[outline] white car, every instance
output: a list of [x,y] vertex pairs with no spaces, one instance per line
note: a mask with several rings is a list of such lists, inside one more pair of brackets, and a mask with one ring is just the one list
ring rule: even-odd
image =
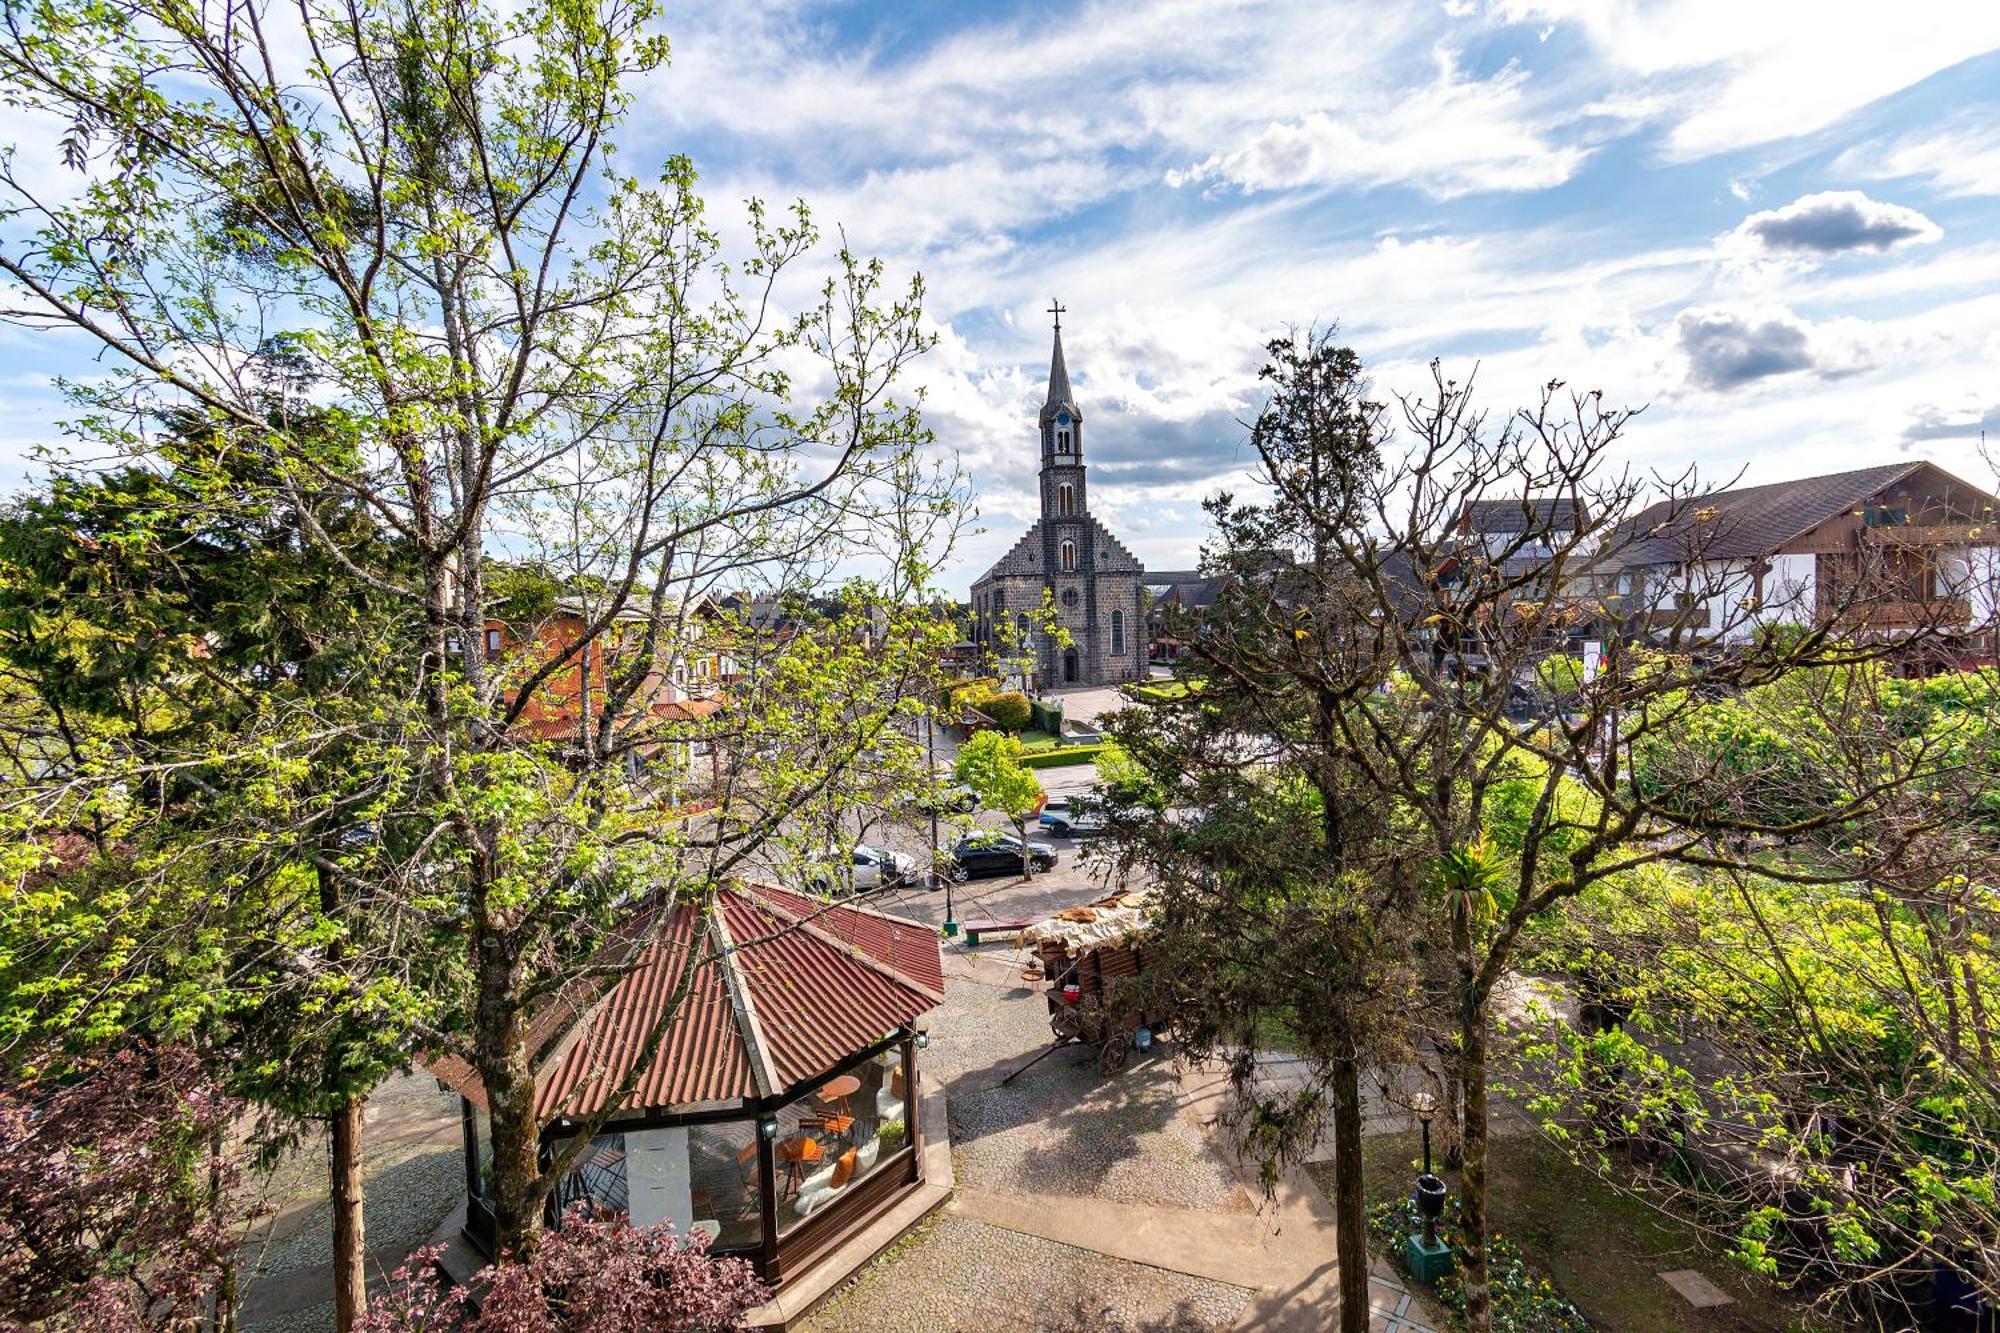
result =
[[1101,808],[1093,803],[1077,805],[1065,803],[1060,809],[1044,809],[1038,821],[1050,835],[1058,837],[1075,837],[1099,834],[1108,829],[1109,821]]
[[817,872],[809,882],[814,891],[826,893],[848,888],[857,894],[910,883],[916,872],[916,861],[912,856],[858,844],[852,852],[849,878],[842,882],[826,871]]

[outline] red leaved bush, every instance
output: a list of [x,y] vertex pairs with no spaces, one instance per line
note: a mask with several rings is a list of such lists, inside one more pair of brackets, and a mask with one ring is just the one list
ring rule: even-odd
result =
[[636,1227],[617,1214],[594,1220],[582,1205],[557,1230],[546,1233],[529,1261],[490,1266],[474,1278],[486,1291],[475,1312],[461,1289],[444,1289],[434,1270],[435,1248],[416,1251],[374,1301],[361,1327],[364,1333],[728,1333],[743,1328],[743,1316],[770,1296],[747,1261],[709,1256],[705,1235],[678,1236],[670,1226]]
[[0,1089],[0,1327],[45,1321],[57,1327],[89,1327],[96,1333],[195,1327],[209,1299],[235,1261],[238,1173],[233,1162],[216,1154],[238,1105],[215,1088],[192,1052],[169,1048],[120,1051],[59,1082],[34,1082]]

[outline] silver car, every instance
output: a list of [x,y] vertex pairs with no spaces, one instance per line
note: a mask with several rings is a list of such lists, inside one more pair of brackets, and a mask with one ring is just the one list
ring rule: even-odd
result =
[[808,881],[816,892],[828,893],[848,887],[857,894],[909,884],[916,872],[916,859],[906,854],[880,849],[865,844],[856,846],[851,854],[850,875],[845,881],[838,880],[828,871],[819,871]]

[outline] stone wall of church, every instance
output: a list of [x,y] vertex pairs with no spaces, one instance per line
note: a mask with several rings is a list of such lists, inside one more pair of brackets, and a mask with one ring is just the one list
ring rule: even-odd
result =
[[[1146,678],[1145,637],[1141,603],[1141,578],[1136,574],[1120,572],[1097,574],[1094,619],[1087,574],[1057,575],[1052,589],[1057,623],[1069,633],[1078,658],[1078,685],[1115,684]],[[1038,624],[1045,583],[1035,576],[994,576],[981,581],[974,589],[975,602],[989,605],[997,592],[1009,624],[1025,614]],[[1050,637],[1037,634],[1033,682],[1039,690],[1065,687],[1063,654]],[[1000,649],[996,638],[986,641],[989,648],[1005,658],[1018,658],[1019,649]]]

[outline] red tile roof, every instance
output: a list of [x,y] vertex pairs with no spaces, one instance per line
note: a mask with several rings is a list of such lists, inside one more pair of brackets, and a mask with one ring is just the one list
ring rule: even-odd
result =
[[[943,1001],[942,955],[935,930],[916,922],[768,886],[735,885],[718,890],[712,915],[684,904],[646,910],[629,919],[602,956],[608,962],[639,948],[637,963],[606,981],[580,983],[539,1012],[529,1026],[538,1118],[581,1117],[602,1108],[637,1063],[663,1016],[673,1016],[620,1108],[621,1113],[663,1112],[699,1103],[746,1100],[790,1089],[825,1073]],[[428,1065],[436,1076],[477,1104],[484,1105],[484,1090],[475,1072],[460,1060],[441,1057]],[[673,998],[684,984],[688,990],[676,1011]]]

